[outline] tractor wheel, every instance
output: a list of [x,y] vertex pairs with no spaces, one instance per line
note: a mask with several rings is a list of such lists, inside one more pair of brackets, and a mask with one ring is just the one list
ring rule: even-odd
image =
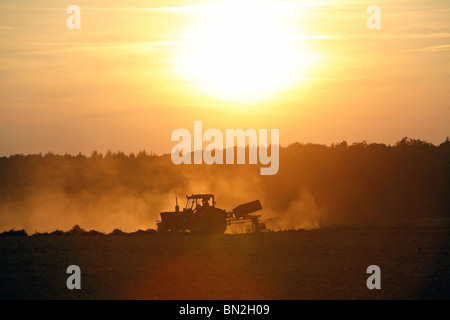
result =
[[161,223],[157,223],[157,232],[160,233],[166,233],[169,231],[165,228],[164,223],[160,222]]
[[225,212],[219,209],[211,209],[213,210],[208,210],[203,216],[203,220],[204,220],[202,233],[213,234],[222,234],[225,232],[227,225],[227,220],[226,222],[227,215]]

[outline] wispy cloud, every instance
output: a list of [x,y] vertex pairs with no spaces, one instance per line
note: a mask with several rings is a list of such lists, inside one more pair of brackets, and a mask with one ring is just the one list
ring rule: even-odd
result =
[[390,36],[393,38],[405,38],[424,39],[431,39],[444,38],[448,38],[450,37],[450,33],[440,32],[442,33],[435,33],[415,34],[407,34],[396,35],[394,34]]
[[427,47],[416,49],[410,50],[410,52],[435,52],[450,51],[450,44],[446,44],[444,45],[440,45]]
[[14,57],[30,56],[60,52],[86,51],[110,49],[111,50],[136,50],[145,51],[157,47],[177,46],[181,43],[178,41],[149,41],[145,42],[39,42],[27,43],[26,49],[22,46],[17,47],[13,47],[17,43],[0,43],[0,45],[4,45],[4,49],[0,46],[0,57],[5,56],[16,56]]
[[[400,33],[388,34],[390,33],[382,34],[377,34],[374,38],[383,39],[437,39],[450,38],[450,33],[441,32],[443,33],[424,33],[420,34],[414,33]],[[333,36],[329,36],[325,39],[335,39],[339,38],[346,39],[366,39],[369,37],[365,34],[347,34],[349,35]],[[324,38],[319,38],[322,39]]]

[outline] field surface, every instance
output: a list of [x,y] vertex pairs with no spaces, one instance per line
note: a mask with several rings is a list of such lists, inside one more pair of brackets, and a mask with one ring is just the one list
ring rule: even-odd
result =
[[[214,236],[184,234],[180,235],[102,235],[0,236],[0,299],[7,299],[287,299],[450,299],[450,230],[447,222],[391,226],[356,226],[334,227],[308,231],[295,231]],[[367,275],[366,270],[369,265],[378,265],[381,269],[381,290],[369,290],[366,286]],[[81,269],[81,290],[69,290],[66,286],[68,265],[78,265]]]

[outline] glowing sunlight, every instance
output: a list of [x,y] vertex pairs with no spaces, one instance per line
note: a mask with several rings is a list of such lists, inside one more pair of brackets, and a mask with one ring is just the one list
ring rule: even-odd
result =
[[276,3],[254,4],[239,4],[230,4],[201,7],[194,12],[202,17],[182,32],[179,55],[172,60],[176,73],[193,84],[198,91],[224,100],[239,101],[259,101],[276,92],[287,89],[305,78],[305,73],[316,62],[318,55],[310,51],[301,41],[298,36],[301,31],[297,22],[286,12],[288,8],[277,7]]

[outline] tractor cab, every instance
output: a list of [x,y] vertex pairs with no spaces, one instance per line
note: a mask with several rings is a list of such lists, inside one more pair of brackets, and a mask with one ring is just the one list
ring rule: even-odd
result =
[[211,207],[215,207],[214,195],[212,194],[193,194],[190,196],[186,196],[187,198],[187,202],[186,206],[183,211],[186,212],[192,212],[196,213],[199,209],[204,208]]

